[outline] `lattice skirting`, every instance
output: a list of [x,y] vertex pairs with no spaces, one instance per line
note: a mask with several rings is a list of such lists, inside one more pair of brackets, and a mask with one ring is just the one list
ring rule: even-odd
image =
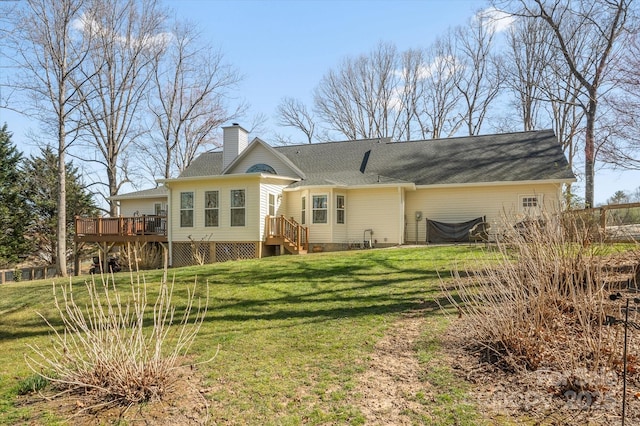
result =
[[261,242],[174,242],[172,245],[172,266],[176,267],[207,264],[217,262],[222,262],[232,260],[258,258],[260,255]]

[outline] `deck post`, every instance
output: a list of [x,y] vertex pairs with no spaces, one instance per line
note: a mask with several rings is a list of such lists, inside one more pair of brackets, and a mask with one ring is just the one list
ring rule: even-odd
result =
[[[78,243],[74,241],[74,252],[73,250],[74,256],[74,276],[79,276],[80,274],[80,261],[78,253]],[[45,272],[45,279],[46,277],[46,270]]]

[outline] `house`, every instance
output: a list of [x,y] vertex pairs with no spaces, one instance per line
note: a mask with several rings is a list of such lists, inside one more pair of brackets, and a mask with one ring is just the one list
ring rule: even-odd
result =
[[[434,230],[453,224],[468,239],[468,228],[475,222],[489,222],[496,233],[505,214],[515,223],[544,209],[561,209],[563,185],[576,181],[553,131],[548,130],[404,142],[394,142],[384,138],[273,147],[257,137],[249,142],[247,130],[236,124],[223,128],[223,150],[201,154],[178,178],[158,180],[163,186],[159,189],[118,196],[122,215],[153,214],[154,220],[166,210],[166,238],[171,265],[178,266],[193,263],[194,257],[206,262],[323,250],[330,251],[366,246],[382,247],[436,241]],[[446,230],[439,238],[449,238]]]

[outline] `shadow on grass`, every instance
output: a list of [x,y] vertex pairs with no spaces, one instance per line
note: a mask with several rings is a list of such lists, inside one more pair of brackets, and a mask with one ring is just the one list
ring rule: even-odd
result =
[[[204,296],[205,282],[209,281],[210,302],[205,322],[226,323],[225,330],[243,329],[285,328],[303,322],[321,322],[337,319],[393,314],[420,309],[428,315],[439,314],[440,305],[448,305],[448,300],[440,296],[438,268],[434,265],[425,266],[425,257],[419,253],[403,252],[402,256],[393,259],[394,252],[371,252],[361,255],[347,254],[329,257],[297,257],[223,263],[175,271],[176,283],[173,302],[176,307],[176,318],[180,318],[184,313],[187,288],[197,279],[199,296]],[[32,311],[32,316],[22,316],[18,324],[5,316],[0,317],[0,340],[9,340],[46,335],[51,332],[40,318]],[[39,305],[48,307],[44,315],[57,330],[62,328],[61,320],[51,305],[50,286],[47,287],[48,296],[40,296]],[[148,274],[149,301],[153,303],[160,274]],[[117,280],[122,283],[129,281],[129,275],[120,275]],[[73,288],[83,289],[85,284],[76,283]],[[124,296],[127,292],[123,285],[118,284]],[[256,322],[250,328],[245,322]],[[287,323],[289,319],[298,320]]]

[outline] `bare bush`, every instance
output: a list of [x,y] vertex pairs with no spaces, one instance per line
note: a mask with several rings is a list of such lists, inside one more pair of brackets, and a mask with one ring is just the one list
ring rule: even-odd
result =
[[83,306],[76,299],[71,281],[68,286],[53,286],[54,302],[63,326],[62,330],[40,314],[52,331],[52,346],[45,349],[32,345],[33,355],[25,355],[26,361],[33,372],[49,380],[57,387],[70,392],[94,392],[104,404],[120,404],[127,405],[161,399],[175,381],[175,372],[179,366],[179,359],[187,354],[198,333],[207,311],[208,301],[208,285],[206,302],[202,306],[199,300],[195,309],[196,282],[187,289],[186,305],[180,317],[172,303],[174,281],[168,284],[166,271],[159,285],[159,292],[154,304],[147,303],[148,289],[144,277],[130,275],[129,294],[121,292],[116,286],[115,279],[102,276],[101,282],[96,283],[95,275],[85,282],[87,291],[86,300]]
[[163,247],[161,243],[144,243],[137,242],[133,243],[128,243],[125,251],[121,252],[122,264],[128,265],[129,270],[141,270],[162,268],[164,264],[166,264],[165,258],[167,249]]
[[614,313],[615,306],[609,301],[609,287],[615,285],[610,278],[610,247],[600,243],[591,223],[576,215],[546,215],[540,219],[522,223],[515,227],[507,226],[497,242],[496,256],[484,262],[478,270],[454,271],[454,286],[446,289],[449,299],[465,317],[472,330],[474,344],[483,349],[487,359],[510,371],[546,368],[558,371],[613,369],[617,370],[622,357],[620,328],[605,326],[606,316]]

